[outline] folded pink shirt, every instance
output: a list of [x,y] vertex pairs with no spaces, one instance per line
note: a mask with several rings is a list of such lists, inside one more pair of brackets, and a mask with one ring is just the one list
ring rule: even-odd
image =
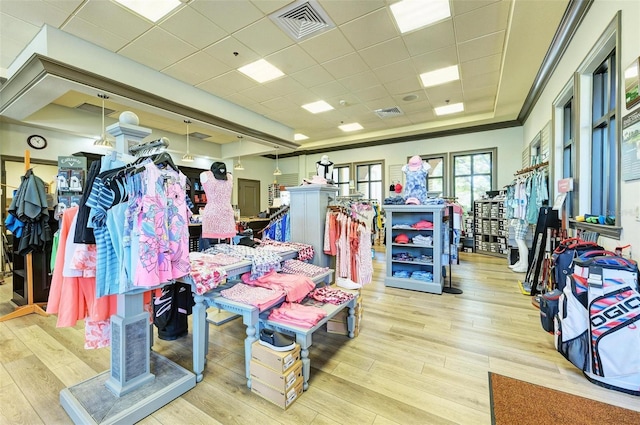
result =
[[242,274],[242,281],[248,285],[265,287],[276,290],[280,290],[286,293],[286,301],[293,302],[298,302],[305,298],[308,293],[315,288],[315,283],[307,276],[292,274],[287,274],[277,273],[274,269],[266,274],[252,281],[249,273]]

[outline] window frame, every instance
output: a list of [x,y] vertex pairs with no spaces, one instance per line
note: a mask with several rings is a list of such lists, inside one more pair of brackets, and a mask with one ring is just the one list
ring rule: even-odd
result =
[[[381,180],[367,180],[368,183],[380,181],[380,194],[381,198],[378,200],[380,205],[382,205],[384,199],[386,183],[385,160],[374,160],[357,162],[334,164],[334,173],[341,168],[349,168],[349,192],[351,195],[351,185],[353,182],[353,190],[357,191],[359,181],[357,178],[357,167],[367,165],[369,166],[374,165],[380,165],[381,169]],[[340,191],[338,196],[343,196]],[[369,187],[369,193],[371,193],[371,187]]]
[[[457,176],[455,173],[455,158],[459,156],[464,156],[484,154],[491,154],[491,165],[489,174],[490,178],[490,190],[496,190],[497,185],[498,155],[498,151],[496,147],[490,148],[470,150],[451,152],[449,154],[449,162],[450,166],[449,175],[451,176],[450,181],[450,192],[453,197],[457,198],[455,188],[455,181]],[[471,187],[471,201],[467,213],[472,210],[475,199],[473,195],[473,184]],[[472,173],[468,175],[472,177],[476,174]],[[486,174],[477,174],[480,175],[488,175]]]

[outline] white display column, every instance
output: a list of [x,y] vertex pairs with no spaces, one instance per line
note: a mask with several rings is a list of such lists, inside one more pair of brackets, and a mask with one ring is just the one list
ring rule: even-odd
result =
[[290,218],[291,238],[293,242],[298,242],[308,244],[313,246],[315,253],[312,263],[321,267],[331,267],[331,257],[323,253],[324,243],[324,237],[327,208],[331,199],[336,197],[339,190],[337,186],[331,185],[321,185],[311,184],[294,187],[287,187],[286,189],[290,194]]

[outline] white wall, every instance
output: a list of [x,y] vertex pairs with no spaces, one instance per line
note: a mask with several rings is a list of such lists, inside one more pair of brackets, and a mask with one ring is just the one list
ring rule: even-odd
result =
[[[622,13],[621,37],[622,43],[620,50],[616,52],[620,57],[623,70],[635,59],[640,56],[640,1],[595,0],[575,35],[572,41],[525,124],[523,131],[523,142],[528,143],[535,135],[552,117],[552,105],[554,100],[560,93],[608,25],[614,18],[619,9]],[[625,182],[621,181],[621,223],[623,230],[620,241],[600,237],[600,243],[608,248],[637,242],[640,236],[640,222],[635,220],[636,208],[640,206],[637,194],[640,190],[640,181]],[[621,118],[630,112],[624,106],[622,101]],[[624,100],[624,84],[621,83],[619,96]],[[636,247],[635,252],[640,252],[640,247]],[[638,259],[638,254],[633,256]],[[589,211],[579,211],[584,213]]]

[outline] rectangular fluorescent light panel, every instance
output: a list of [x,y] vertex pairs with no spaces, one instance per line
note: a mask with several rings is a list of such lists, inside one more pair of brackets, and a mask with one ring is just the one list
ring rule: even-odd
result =
[[435,113],[439,116],[456,113],[464,111],[464,107],[463,103],[454,103],[456,104],[452,104],[434,108]]
[[156,22],[168,14],[177,7],[182,4],[179,0],[115,0],[116,2],[133,11],[154,22]]
[[259,60],[244,66],[238,69],[239,71],[260,83],[263,83],[277,78],[285,74],[280,70],[265,60],[261,59]]
[[324,101],[318,101],[316,102],[311,103],[303,105],[302,106],[303,108],[314,114],[334,109],[331,105]]
[[401,33],[405,33],[434,23],[451,16],[449,0],[404,0],[399,2],[395,3],[390,6],[391,11],[396,21],[398,27]]
[[356,122],[354,123],[344,124],[339,126],[339,128],[343,131],[347,132],[360,130],[364,128],[358,123]]
[[420,74],[420,76],[422,83],[425,88],[435,86],[459,79],[458,65],[454,65],[449,67],[443,68],[428,72]]
[[294,136],[294,140],[297,141],[307,140],[309,137],[303,134],[299,133],[295,133]]

